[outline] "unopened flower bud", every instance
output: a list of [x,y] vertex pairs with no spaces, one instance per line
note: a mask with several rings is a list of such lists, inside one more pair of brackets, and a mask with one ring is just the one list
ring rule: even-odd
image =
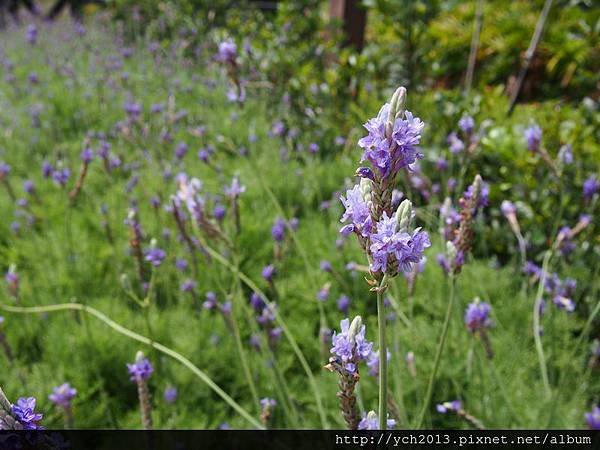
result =
[[360,191],[362,196],[365,203],[370,204],[372,201],[372,183],[370,179],[366,178],[361,178],[360,183]]
[[409,199],[404,199],[401,203],[398,208],[396,213],[397,225],[397,231],[404,232],[408,232],[412,224],[413,214],[412,203]]
[[396,119],[399,118],[404,112],[407,91],[404,87],[400,86],[395,91],[391,98],[390,105],[390,109],[388,117],[388,122],[392,122],[392,127]]
[[453,242],[451,241],[447,241],[446,244],[446,253],[449,261],[455,261],[458,252]]
[[362,326],[362,320],[361,316],[356,316],[351,323],[349,328],[348,331],[348,341],[353,342],[356,336],[359,332]]

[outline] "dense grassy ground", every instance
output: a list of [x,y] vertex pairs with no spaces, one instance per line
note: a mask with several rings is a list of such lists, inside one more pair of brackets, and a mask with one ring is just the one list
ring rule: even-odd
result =
[[[123,58],[123,43],[107,25],[91,25],[81,37],[66,22],[50,27],[40,26],[40,42],[34,46],[26,42],[24,28],[2,34],[1,54],[5,75],[0,82],[0,158],[12,167],[7,179],[18,198],[28,198],[28,207],[19,207],[4,190],[0,195],[0,263],[5,271],[15,263],[20,280],[18,300],[2,291],[2,304],[30,306],[75,302],[96,308],[123,325],[184,354],[252,415],[259,417],[239,357],[234,336],[219,313],[197,309],[208,291],[216,292],[220,300],[230,299],[259,397],[277,398],[273,427],[322,427],[311,383],[285,335],[270,357],[247,344],[252,333],[259,331],[247,301],[252,290],[222,263],[197,251],[196,297],[179,289],[182,282],[194,276],[191,266],[183,272],[175,267],[176,258],[192,260],[165,205],[178,188],[175,179],[162,174],[184,172],[203,181],[203,190],[228,208],[222,229],[234,243],[230,249],[217,239],[202,239],[256,283],[276,304],[314,374],[328,427],[344,427],[335,396],[337,377],[323,369],[328,357],[319,339],[320,321],[317,291],[330,282],[329,299],[322,304],[327,327],[337,329],[344,316],[335,305],[342,293],[351,297],[350,317],[360,314],[366,322],[368,339],[376,340],[376,303],[360,272],[347,270],[346,263],[365,260],[353,238],[336,247],[341,211],[337,194],[350,184],[360,154],[354,143],[363,134],[357,121],[344,144],[322,144],[317,155],[291,150],[290,143],[269,134],[277,115],[268,110],[269,90],[255,88],[242,107],[226,100],[227,78],[208,50],[192,60],[176,47],[149,51],[149,42],[136,42]],[[432,399],[434,403],[460,398],[465,408],[489,427],[584,427],[583,415],[598,398],[598,377],[586,366],[589,358],[589,317],[598,301],[598,283],[591,283],[598,266],[577,267],[581,308],[590,314],[568,314],[548,302],[543,336],[552,392],[545,396],[531,325],[535,286],[526,287],[516,257],[502,257],[510,263],[500,267],[491,241],[478,243],[480,257],[468,263],[459,278],[449,337]],[[142,348],[156,367],[150,382],[156,427],[215,428],[224,422],[243,429],[250,425],[179,362],[117,333],[89,314],[66,311],[26,315],[4,312],[6,338],[16,357],[11,362],[1,353],[1,386],[10,398],[37,396],[46,427],[62,426],[61,412],[46,399],[54,387],[68,380],[79,391],[74,402],[75,427],[140,427],[135,385],[129,381],[126,366]],[[391,281],[391,380],[400,428],[413,426],[422,402],[448,298],[448,281],[434,259],[443,246],[438,234],[437,199],[427,203],[414,197],[421,224],[433,237],[424,273],[418,275],[413,297],[401,276]],[[126,274],[133,292],[140,292],[126,219],[132,202],[137,202],[146,249],[153,237],[168,256],[155,272],[150,308],[143,309],[131,299],[121,278]],[[467,331],[462,320],[465,308],[477,295],[492,305],[494,326],[489,333],[496,357],[488,361],[480,341]],[[67,193],[76,184],[85,137],[96,152],[101,144],[97,134],[103,132],[122,165],[108,172],[97,156],[91,163],[81,193],[71,202]],[[434,124],[436,96],[409,94],[409,108],[427,123],[423,147],[436,152],[446,133]],[[492,186],[492,204],[478,219],[480,229],[500,229],[510,246],[513,238],[498,212],[500,196],[512,190],[502,185],[502,171],[492,166],[475,170],[492,174],[501,182]],[[274,261],[273,222],[284,214],[299,219],[298,231],[287,230],[273,287],[261,278],[261,269]],[[235,175],[246,188],[240,199],[241,233],[236,237],[231,205],[222,193]],[[498,122],[506,134],[535,114],[542,121],[555,106],[550,102],[532,109],[523,108],[509,121]],[[361,410],[377,409],[377,381],[363,370],[360,394]],[[65,189],[41,175],[44,160],[70,168],[72,173]],[[426,423],[435,427],[467,427],[458,417],[436,413],[432,403]],[[129,122],[123,104],[134,101],[144,106],[139,121]],[[169,384],[179,389],[179,399],[171,405],[161,395]],[[479,117],[494,117],[499,107],[483,102]],[[215,149],[207,165],[195,153],[209,145]],[[404,359],[408,351],[416,356],[416,373],[413,377]],[[315,140],[309,129],[301,129],[299,140],[306,146]],[[188,153],[180,160],[173,155],[179,142],[187,143]],[[21,185],[28,179],[35,183],[36,195],[25,194]],[[374,105],[359,105],[366,119],[377,113]],[[584,107],[565,107],[561,114],[577,117]],[[331,261],[333,273],[320,271],[321,260]],[[493,160],[494,146],[488,143],[483,152]],[[599,151],[575,148],[576,157]],[[281,384],[289,391],[290,405],[282,397]],[[152,104],[163,104],[163,112],[151,113]],[[160,197],[161,205],[153,208],[151,197]],[[522,146],[514,154],[526,155]],[[569,274],[566,264],[560,276]]]

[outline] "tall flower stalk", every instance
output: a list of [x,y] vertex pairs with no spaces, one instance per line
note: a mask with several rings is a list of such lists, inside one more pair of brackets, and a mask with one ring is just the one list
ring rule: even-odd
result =
[[460,210],[458,228],[449,231],[448,236],[451,240],[446,241],[446,253],[438,255],[438,262],[449,277],[449,284],[450,288],[448,304],[440,338],[438,343],[434,360],[434,365],[428,383],[423,405],[416,424],[416,428],[420,428],[428,411],[435,380],[445,345],[455,300],[455,293],[456,277],[461,271],[474,240],[474,221],[479,209],[487,204],[488,189],[480,175],[476,175],[472,185],[465,192],[459,202]]
[[[399,86],[390,99],[380,110],[377,117],[371,119],[364,125],[369,134],[357,142],[363,150],[361,162],[368,161],[371,167],[359,167],[356,172],[361,182],[346,192],[346,196],[341,198],[345,211],[341,221],[348,223],[339,231],[345,236],[354,233],[366,254],[369,264],[370,277],[368,282],[377,296],[379,354],[387,356],[384,295],[389,279],[403,272],[410,272],[415,264],[421,261],[424,249],[430,246],[428,234],[412,225],[414,214],[411,201],[406,199],[395,209],[392,198],[398,175],[403,169],[410,170],[410,166],[423,156],[418,149],[424,123],[404,108],[406,97],[406,89]],[[378,416],[380,429],[384,430],[387,426],[387,358],[383,357],[379,359],[379,401]]]

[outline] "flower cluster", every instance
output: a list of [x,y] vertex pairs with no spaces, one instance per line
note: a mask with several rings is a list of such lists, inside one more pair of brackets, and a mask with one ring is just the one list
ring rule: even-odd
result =
[[279,326],[274,326],[276,320],[275,313],[275,308],[278,307],[274,304],[267,305],[259,294],[253,292],[250,297],[250,303],[257,315],[256,320],[259,325],[265,332],[267,336],[270,348],[274,349],[282,334],[282,330]]
[[472,183],[464,193],[459,201],[460,211],[458,218],[452,208],[451,204],[448,199],[442,207],[441,213],[444,224],[443,233],[446,239],[446,253],[437,255],[437,262],[446,273],[454,275],[460,273],[461,269],[465,262],[466,255],[470,251],[474,237],[474,220],[479,210],[488,204],[489,188],[483,181],[478,174]]
[[65,409],[70,409],[72,399],[77,395],[77,390],[72,387],[68,382],[54,388],[52,393],[49,397],[49,400],[55,404]]
[[443,414],[452,411],[456,412],[462,409],[462,402],[459,400],[456,400],[452,401],[446,402],[439,404],[436,405],[436,409],[438,412]]
[[[374,411],[370,411],[369,413],[364,416],[361,420],[358,425],[358,430],[379,430],[379,419],[377,415]],[[393,429],[397,422],[393,419],[387,418],[387,429]]]
[[585,417],[586,423],[589,429],[594,430],[600,430],[600,406],[594,406],[594,407],[591,412],[585,414]]
[[528,261],[523,269],[524,272],[531,277],[531,281],[534,282],[540,279],[544,274],[544,291],[552,298],[553,302],[559,309],[563,309],[568,312],[574,311],[576,305],[572,298],[574,296],[577,285],[577,281],[571,278],[560,279],[557,273],[550,274],[548,273],[543,274],[543,269],[532,262]]
[[39,423],[44,415],[35,412],[36,403],[36,399],[32,397],[24,398],[19,398],[15,404],[11,404],[5,396],[1,388],[0,391],[0,430],[38,430],[43,428]]
[[154,370],[152,365],[148,359],[139,351],[135,361],[135,362],[131,364],[127,364],[128,371],[130,376],[130,380],[133,381],[143,380],[145,381],[149,379],[152,374]]
[[368,341],[365,337],[366,328],[359,315],[353,321],[351,326],[349,319],[344,319],[340,322],[341,332],[339,333],[334,332],[332,339],[332,344],[331,353],[336,355],[336,359],[347,372],[354,373],[358,370],[357,365],[359,361],[368,361],[371,356],[372,352],[373,343]]
[[343,236],[355,233],[370,259],[370,269],[373,274],[386,274],[394,276],[401,272],[411,271],[412,265],[422,260],[424,249],[430,246],[428,234],[418,228],[413,229],[412,224],[414,215],[411,202],[406,198],[398,207],[393,200],[394,185],[398,172],[404,168],[409,169],[422,155],[418,149],[424,124],[409,111],[404,110],[406,91],[403,87],[397,89],[390,101],[381,108],[377,117],[370,120],[364,125],[369,134],[360,139],[358,144],[364,150],[361,161],[368,161],[372,168],[360,167],[356,173],[361,179],[360,183],[349,189],[341,200],[345,210],[340,222],[348,223],[339,230]]
[[491,320],[489,317],[491,311],[491,307],[488,303],[480,301],[478,297],[474,301],[467,306],[464,317],[464,321],[466,326],[471,332],[475,332],[483,330],[492,326]]

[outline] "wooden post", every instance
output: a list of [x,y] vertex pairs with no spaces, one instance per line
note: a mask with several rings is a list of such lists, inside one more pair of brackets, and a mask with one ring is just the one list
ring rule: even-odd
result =
[[366,10],[360,6],[360,0],[330,0],[330,18],[341,20],[343,25],[344,41],[344,46],[353,46],[357,50],[362,50],[364,43],[364,38],[366,22]]

